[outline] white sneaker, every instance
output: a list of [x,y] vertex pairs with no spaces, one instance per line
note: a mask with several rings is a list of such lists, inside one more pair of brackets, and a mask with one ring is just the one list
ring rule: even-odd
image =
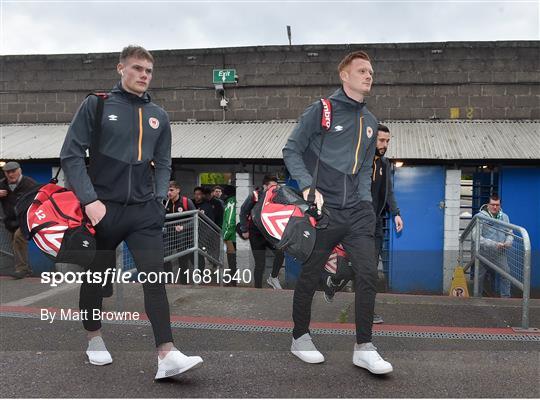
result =
[[88,343],[88,347],[86,353],[88,357],[90,363],[94,365],[100,365],[100,366],[109,364],[113,362],[111,355],[106,348],[105,344],[101,336],[96,336],[91,339]]
[[158,358],[158,370],[155,377],[156,380],[165,378],[180,374],[190,369],[195,368],[201,365],[203,361],[201,357],[197,356],[187,356],[174,347],[163,359]]
[[282,289],[279,279],[277,277],[275,278],[271,276],[269,276],[267,280],[268,285],[270,285],[274,290]]
[[319,352],[313,344],[311,336],[307,333],[297,339],[292,338],[291,352],[303,361],[307,363],[315,364],[324,362],[324,358],[323,354]]
[[353,364],[359,367],[367,369],[374,374],[386,374],[392,372],[393,368],[391,364],[383,359],[379,354],[376,347],[370,342],[368,343],[364,343],[360,345],[355,344],[354,348],[353,357]]

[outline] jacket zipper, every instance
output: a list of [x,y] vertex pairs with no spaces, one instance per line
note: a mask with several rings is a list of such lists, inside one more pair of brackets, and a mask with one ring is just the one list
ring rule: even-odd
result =
[[138,108],[139,122],[139,129],[138,148],[138,156],[137,160],[140,161],[142,160],[142,147],[143,131],[143,127],[142,108],[140,107]]
[[346,201],[347,197],[347,174],[344,174],[344,191],[342,203],[342,207],[340,208],[345,208]]
[[[131,195],[131,190],[132,170],[132,163],[131,158],[130,156],[128,175],[128,187],[126,200],[124,204],[124,206],[127,206],[129,202]],[[133,142],[134,141],[130,140],[130,147],[133,148]],[[133,124],[133,120],[132,119],[132,124]],[[133,125],[132,126],[133,129]]]
[[[376,210],[377,212],[376,217],[378,218],[379,217],[386,206],[388,190],[388,178],[386,175],[389,171],[386,171],[385,176],[385,181],[380,184],[383,184],[385,188],[384,193],[384,198],[382,203],[382,208]],[[373,167],[374,172],[372,178],[372,183],[375,182],[376,176],[376,161],[379,160],[380,162],[380,168],[382,169],[384,168],[382,158],[376,158],[378,157],[374,158]]]
[[[381,215],[383,211],[386,207],[387,199],[388,188],[387,181],[388,183],[386,176],[385,177],[385,182],[382,183],[385,185],[385,189],[384,200],[382,204],[382,208],[379,212],[379,213],[376,217],[378,218],[379,215]],[[382,166],[381,167],[382,169]]]
[[358,136],[359,138],[355,154],[355,162],[352,170],[352,174],[354,174],[357,166],[358,164],[358,154],[360,149],[362,136],[363,126],[363,117],[364,116],[360,117],[360,125],[359,132]]
[[[376,216],[378,218],[386,207],[388,190],[388,171],[385,171],[385,181],[380,184],[383,184],[385,189],[384,192],[384,198],[382,203],[382,208],[378,210],[377,209],[378,213]],[[383,158],[379,158],[381,171],[384,167],[382,159]],[[374,160],[374,167],[376,165]]]

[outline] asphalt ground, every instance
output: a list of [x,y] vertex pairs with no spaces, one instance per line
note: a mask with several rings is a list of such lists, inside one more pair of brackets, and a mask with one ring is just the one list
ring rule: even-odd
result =
[[[375,376],[352,364],[354,297],[353,293],[338,293],[333,304],[324,303],[321,292],[316,294],[313,305],[312,331],[315,343],[325,356],[327,361],[319,365],[304,364],[290,353],[292,290],[275,291],[268,289],[168,286],[175,343],[186,354],[203,356],[203,367],[178,377],[157,382],[153,380],[157,363],[152,332],[144,313],[139,320],[104,322],[103,335],[114,360],[113,364],[100,367],[89,364],[84,353],[86,342],[80,321],[40,321],[40,310],[77,309],[78,284],[52,289],[35,278],[16,281],[8,278],[0,278],[0,397],[93,397],[177,398],[202,397],[371,397],[453,397],[540,398],[540,333],[523,334],[514,332],[510,327],[520,325],[521,303],[518,299],[465,299],[444,297],[378,294],[376,311],[384,317],[386,323],[374,327],[374,342],[383,356],[394,365],[394,372],[386,377]],[[122,286],[122,300],[115,297],[104,300],[104,310],[144,311],[141,287],[135,283]],[[532,326],[540,327],[540,300],[531,300],[530,314]]]

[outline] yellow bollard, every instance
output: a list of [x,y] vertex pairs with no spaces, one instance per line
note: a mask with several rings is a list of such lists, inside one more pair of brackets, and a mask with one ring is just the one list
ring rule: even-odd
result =
[[456,266],[452,279],[452,282],[450,290],[449,295],[455,297],[469,297],[469,294],[466,280],[463,268],[460,266]]

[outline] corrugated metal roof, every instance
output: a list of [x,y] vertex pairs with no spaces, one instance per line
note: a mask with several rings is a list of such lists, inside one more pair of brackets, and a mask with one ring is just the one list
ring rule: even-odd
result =
[[218,158],[241,159],[282,159],[282,149],[289,135],[297,123],[293,121],[273,121],[269,122],[211,122],[189,123],[172,123],[173,140],[172,151],[173,157],[184,158]]
[[[540,121],[386,121],[392,133],[392,139],[388,153],[388,158],[399,159],[428,159],[451,160],[484,159],[515,159],[540,160]],[[172,158],[211,159],[282,159],[281,150],[295,125],[295,121],[271,121],[269,122],[179,122],[171,124],[173,137]],[[26,125],[6,125],[0,126],[1,135],[0,156],[5,159],[37,159],[58,158],[68,125],[64,124],[30,124]]]
[[395,121],[386,123],[392,133],[392,137],[388,152],[388,158],[411,159],[430,159],[453,160],[480,159],[540,159],[540,121]]

